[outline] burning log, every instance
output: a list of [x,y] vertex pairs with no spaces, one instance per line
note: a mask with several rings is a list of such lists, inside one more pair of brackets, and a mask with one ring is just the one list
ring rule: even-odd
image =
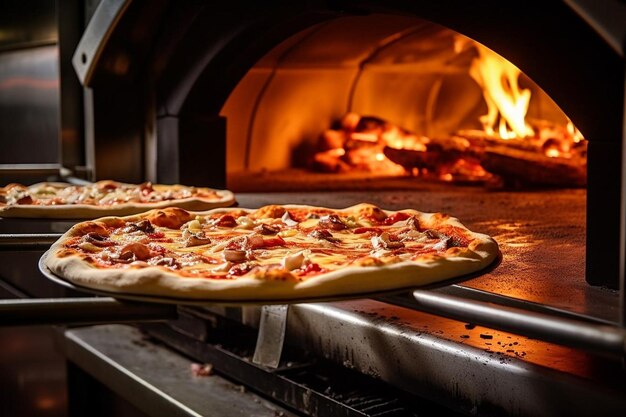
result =
[[504,140],[498,137],[488,135],[483,131],[461,131],[456,134],[466,139],[471,143],[474,149],[479,150],[481,165],[489,172],[499,176],[507,183],[546,186],[571,187],[586,187],[586,164],[587,142],[583,140],[575,140],[575,136],[567,132],[565,127],[561,127],[544,121],[534,121],[533,127],[539,126],[538,135],[529,138]]
[[456,149],[447,149],[439,145],[430,145],[427,151],[418,151],[403,149],[398,149],[387,147],[384,150],[385,155],[392,161],[402,166],[408,171],[413,173],[417,171],[424,177],[447,181],[453,181],[459,183],[480,183],[491,181],[493,176],[482,167],[478,156],[472,151],[463,151]]
[[580,161],[570,159],[549,157],[541,153],[526,151],[501,145],[488,147],[484,152],[481,162],[482,166],[490,172],[500,176],[507,182],[548,186],[567,187],[586,187],[586,164],[581,164]]
[[382,119],[370,116],[364,117],[351,113],[342,118],[340,130],[327,130],[318,141],[318,152],[312,156],[310,165],[315,171],[341,173],[357,171],[389,175],[403,175],[410,174],[424,178],[462,183],[492,183],[496,182],[519,185],[581,187],[586,185],[586,143],[573,126],[563,126],[543,121],[535,121],[533,125],[535,134],[529,137],[505,139],[485,131],[473,130],[461,131],[446,138],[427,138],[410,132]]

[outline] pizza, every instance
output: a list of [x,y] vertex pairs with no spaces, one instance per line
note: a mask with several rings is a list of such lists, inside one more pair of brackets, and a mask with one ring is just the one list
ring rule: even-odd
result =
[[211,208],[229,206],[236,202],[231,191],[189,186],[153,184],[149,182],[138,184],[129,184],[107,180],[84,185],[54,182],[46,182],[27,186],[13,183],[0,188],[0,217],[57,218],[96,218],[108,215],[116,215],[120,216],[134,214],[153,209],[175,206],[191,210],[206,210]]
[[55,243],[45,257],[44,265],[55,275],[80,286],[108,292],[165,297],[189,300],[230,301],[282,301],[340,297],[421,286],[478,271],[490,265],[499,254],[497,243],[488,236],[470,231],[455,218],[439,213],[423,213],[413,210],[387,211],[369,203],[341,209],[296,205],[268,205],[255,210],[236,208],[216,209],[204,212],[192,212],[178,208],[166,208],[126,217],[108,217],[76,224]]

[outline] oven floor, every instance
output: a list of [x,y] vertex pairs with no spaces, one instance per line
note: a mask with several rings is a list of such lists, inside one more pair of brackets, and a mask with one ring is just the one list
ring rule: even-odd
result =
[[490,235],[496,239],[503,255],[502,263],[494,270],[476,278],[463,282],[461,286],[511,298],[539,304],[608,322],[619,322],[619,299],[616,291],[588,285],[585,280],[585,210],[586,190],[553,190],[510,192],[486,191],[473,187],[451,187],[440,190],[418,191],[356,191],[289,193],[240,193],[236,195],[240,206],[254,208],[269,204],[306,204],[342,208],[362,202],[369,202],[390,210],[412,208],[427,212],[444,212],[459,218],[470,229]]

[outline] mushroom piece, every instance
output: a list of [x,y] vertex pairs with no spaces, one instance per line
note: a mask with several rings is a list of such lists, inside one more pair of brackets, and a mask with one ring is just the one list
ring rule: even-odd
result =
[[152,265],[161,266],[165,266],[173,268],[177,268],[180,266],[178,262],[173,258],[169,257],[157,257],[159,258],[154,258],[149,261],[148,263]]
[[285,269],[291,271],[299,268],[303,266],[306,260],[305,253],[301,251],[295,254],[285,256],[281,261],[281,266]]
[[100,248],[113,246],[116,244],[109,240],[108,236],[94,232],[90,232],[82,237],[82,241],[89,243]]
[[124,232],[129,233],[139,231],[146,233],[152,233],[155,231],[154,227],[150,221],[148,220],[141,220],[143,221],[128,224],[123,230]]
[[285,225],[290,226],[295,226],[299,223],[292,219],[288,211],[284,211],[286,212],[282,215],[281,219]]
[[273,235],[277,234],[280,230],[278,227],[272,225],[264,224],[264,223],[254,229],[263,235]]
[[337,230],[335,231],[346,229],[347,227],[344,222],[340,218],[340,217],[334,214],[324,216],[318,221],[318,226],[327,229]]
[[337,238],[333,237],[333,235],[326,229],[316,229],[310,233],[308,235],[312,237],[321,240],[325,240],[332,243],[337,243],[341,241]]
[[401,248],[405,246],[403,242],[391,240],[390,235],[384,231],[380,236],[376,236],[372,237],[371,241],[374,248],[381,249],[396,249]]
[[209,244],[211,243],[211,239],[202,231],[196,232],[197,233],[192,232],[188,229],[184,229],[182,235],[183,239],[183,247],[191,247]]

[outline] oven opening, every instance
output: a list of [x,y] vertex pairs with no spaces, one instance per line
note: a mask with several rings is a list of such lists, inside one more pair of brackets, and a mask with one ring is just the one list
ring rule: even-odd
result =
[[487,47],[452,30],[420,19],[386,15],[342,17],[305,30],[284,41],[259,60],[232,92],[220,113],[227,118],[227,185],[235,191],[287,191],[294,190],[420,188],[449,184],[478,186],[491,189],[542,188],[583,188],[586,184],[587,141],[573,123],[544,91],[512,63]]

